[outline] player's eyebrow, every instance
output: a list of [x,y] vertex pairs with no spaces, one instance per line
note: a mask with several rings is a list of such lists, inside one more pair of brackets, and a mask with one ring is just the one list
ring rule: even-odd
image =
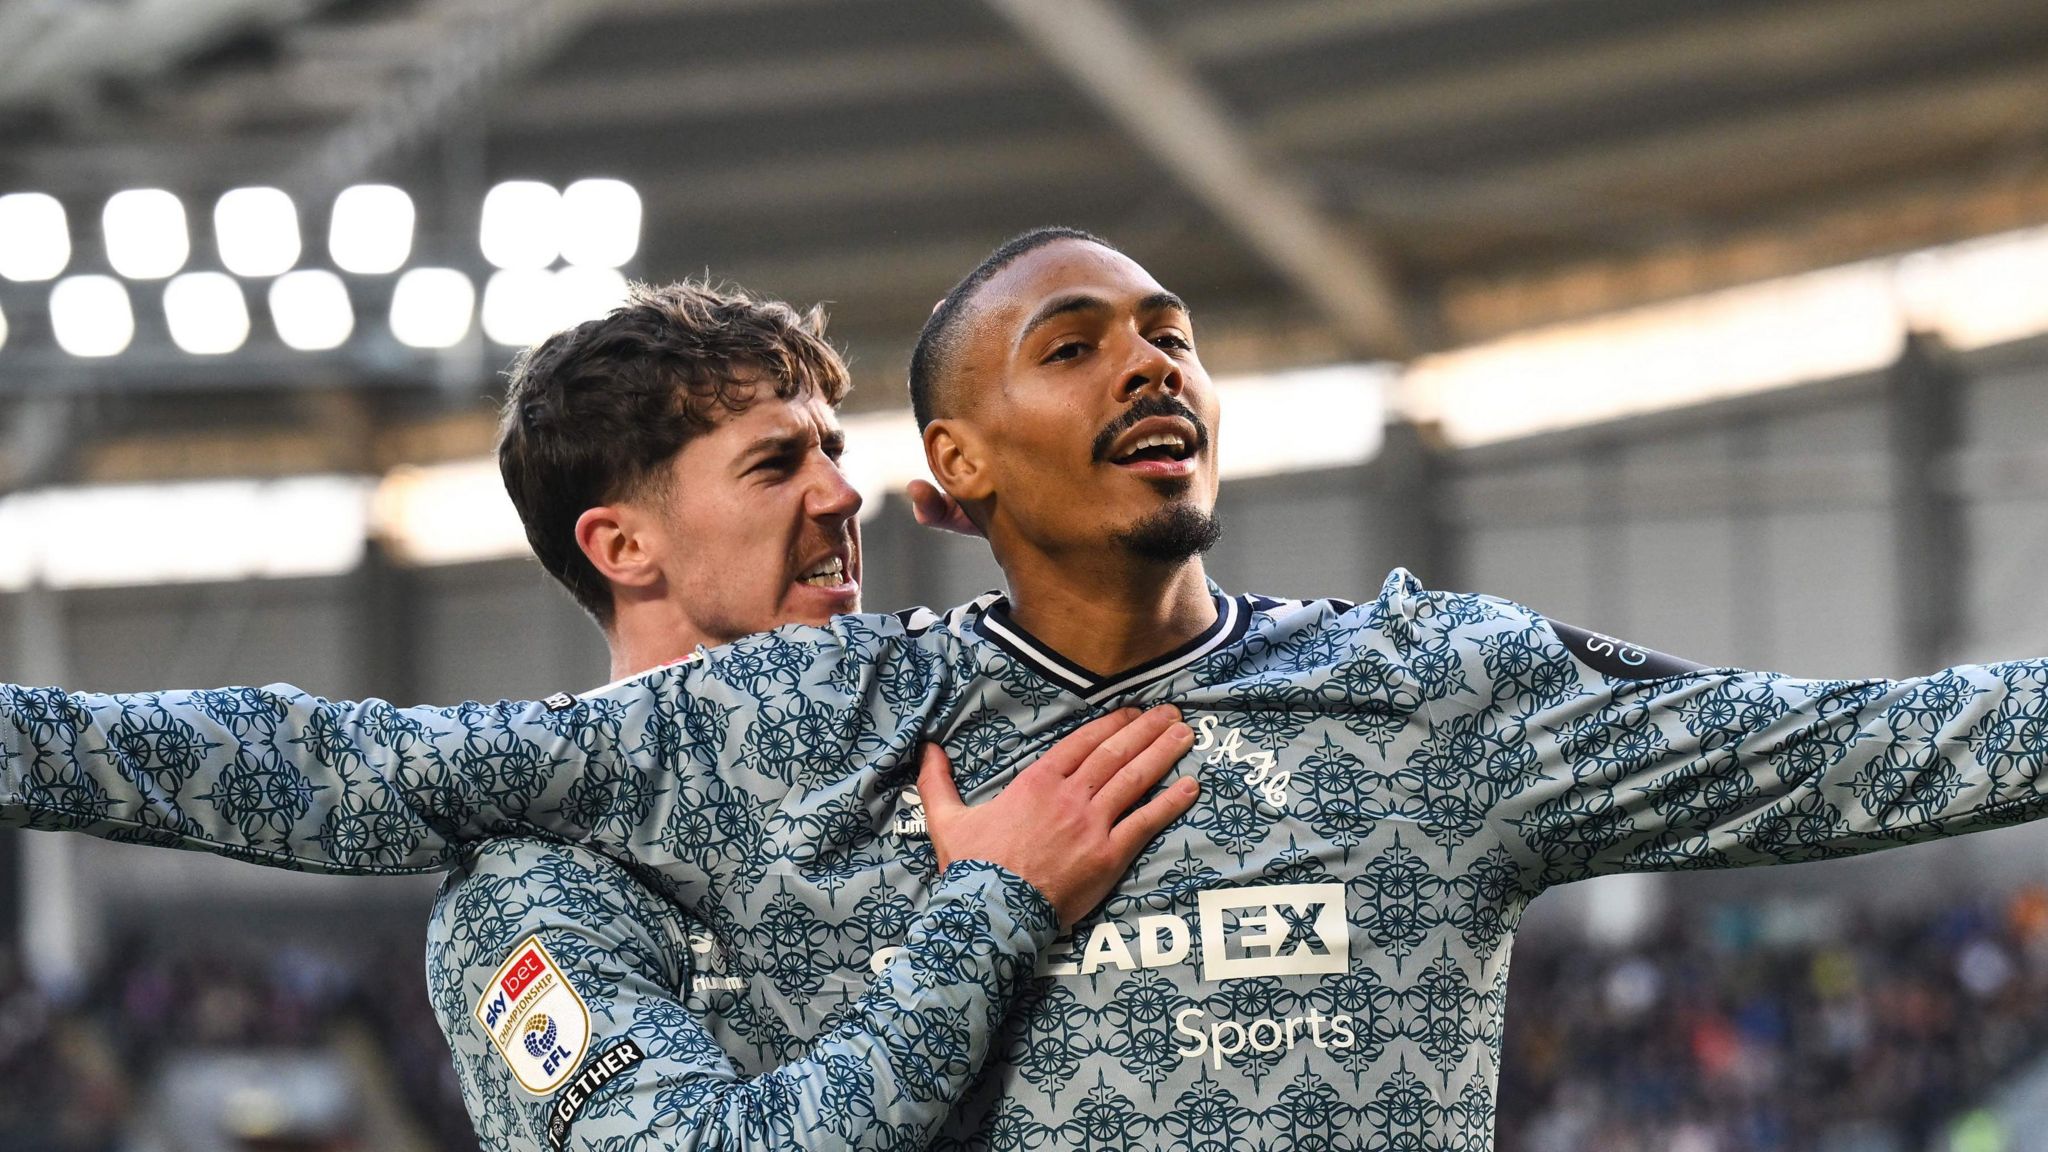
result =
[[[1114,310],[1114,306],[1103,298],[1085,293],[1076,293],[1054,298],[1042,306],[1027,322],[1017,340],[1020,345],[1028,340],[1037,329],[1059,317],[1079,313],[1104,314]],[[1191,311],[1183,299],[1173,292],[1163,290],[1144,297],[1137,304],[1135,310],[1139,315],[1149,315],[1164,311],[1177,311],[1185,316],[1191,316]]]
[[808,431],[781,431],[767,434],[749,443],[740,455],[741,462],[751,462],[761,459],[803,453],[817,439]]
[[1017,339],[1018,344],[1025,343],[1036,330],[1057,318],[1078,313],[1106,314],[1114,310],[1110,302],[1098,296],[1085,293],[1074,293],[1054,298],[1039,308],[1026,323]]
[[1138,303],[1136,310],[1139,314],[1148,314],[1171,310],[1191,318],[1191,310],[1184,300],[1174,293],[1164,290],[1147,296]]

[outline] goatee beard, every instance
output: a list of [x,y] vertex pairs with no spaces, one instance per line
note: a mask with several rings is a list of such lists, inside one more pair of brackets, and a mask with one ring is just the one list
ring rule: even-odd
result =
[[1203,511],[1190,502],[1178,501],[1164,506],[1116,535],[1114,542],[1140,559],[1160,564],[1176,564],[1206,552],[1218,542],[1222,533],[1222,523],[1213,511]]

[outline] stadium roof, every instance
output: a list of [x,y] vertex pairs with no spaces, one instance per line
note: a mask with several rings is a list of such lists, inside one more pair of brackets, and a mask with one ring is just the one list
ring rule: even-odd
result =
[[[65,5],[0,0],[0,191],[44,190],[90,211],[121,187],[164,186],[203,202],[237,184],[280,184],[312,202],[365,178],[405,185],[421,202],[421,249],[475,264],[475,209],[498,180],[620,176],[645,197],[644,248],[628,272],[653,279],[708,271],[796,301],[828,300],[869,404],[893,403],[909,340],[938,295],[998,239],[1039,222],[1073,223],[1112,237],[1200,308],[1208,359],[1225,370],[1415,354],[1561,319],[2048,221],[2048,7],[2037,0],[992,0],[193,0]],[[144,358],[94,367],[99,384],[177,377],[176,364]],[[208,382],[295,371],[252,355],[206,366]]]

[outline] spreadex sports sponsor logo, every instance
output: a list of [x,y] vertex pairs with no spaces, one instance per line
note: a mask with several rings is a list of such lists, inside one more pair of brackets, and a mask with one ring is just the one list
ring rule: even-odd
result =
[[[1337,882],[1220,888],[1197,892],[1197,917],[1193,929],[1183,916],[1167,913],[1140,916],[1131,921],[1106,920],[1096,924],[1083,941],[1062,937],[1040,958],[1038,974],[1056,977],[1090,976],[1102,970],[1160,969],[1191,962],[1192,945],[1200,943],[1202,980],[1215,981],[1254,977],[1343,972],[1349,965],[1349,927],[1345,912],[1345,887]],[[870,959],[871,971],[878,973],[903,950],[899,947],[879,948]]]
[[[1200,980],[1218,981],[1261,977],[1342,973],[1351,961],[1344,886],[1338,882],[1220,888],[1198,892],[1194,922],[1171,912],[1097,923],[1082,939],[1062,938],[1040,959],[1038,974],[1055,978],[1092,976],[1105,970],[1161,969],[1197,963],[1194,953],[1199,946]],[[1174,1015],[1175,1033],[1188,1039],[1178,1050],[1188,1060],[1210,1053],[1220,1068],[1224,1059],[1248,1047],[1267,1053],[1307,1042],[1324,1049],[1347,1049],[1357,1043],[1350,1014],[1324,1015],[1317,1010],[1301,1016],[1245,1021],[1209,1020],[1202,1009],[1188,1007]],[[877,974],[902,951],[901,947],[879,949],[871,958],[870,967]]]
[[1259,1017],[1245,1023],[1221,1019],[1203,1024],[1208,1014],[1199,1008],[1189,1007],[1174,1013],[1175,1035],[1186,1039],[1176,1043],[1176,1051],[1185,1059],[1196,1059],[1208,1053],[1219,1071],[1227,1059],[1248,1048],[1265,1054],[1294,1050],[1306,1030],[1306,1039],[1319,1049],[1345,1051],[1355,1046],[1354,1016],[1345,1013],[1326,1016],[1317,1008],[1304,1015],[1281,1018]]

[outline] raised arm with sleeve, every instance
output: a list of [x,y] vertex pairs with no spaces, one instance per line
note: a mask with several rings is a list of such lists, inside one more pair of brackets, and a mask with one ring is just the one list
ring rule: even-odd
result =
[[52,688],[0,687],[0,826],[72,830],[106,838],[210,851],[277,867],[347,873],[430,871],[450,867],[457,845],[494,835],[536,833],[656,867],[690,901],[759,857],[746,834],[767,800],[859,762],[912,763],[924,720],[946,689],[943,661],[912,646],[893,618],[845,617],[828,629],[794,626],[739,641],[577,696],[562,693],[542,701],[399,708],[381,701],[331,702],[287,686],[117,694],[74,693]]
[[1409,667],[1418,669],[1429,725],[1426,741],[1399,774],[1406,805],[1438,844],[1452,850],[1488,826],[1525,875],[1540,887],[1610,872],[1728,867],[1830,858],[2029,820],[2048,813],[2048,660],[1953,667],[1923,677],[1895,680],[1813,680],[1693,664],[1550,620],[1511,602],[1426,592],[1408,604]]
[[[727,1018],[763,1011],[747,989],[757,979],[743,950],[728,947],[609,860],[579,847],[511,837],[471,848],[443,886],[429,931],[428,974],[435,1012],[454,1052],[459,1084],[484,1149],[494,1152],[837,1148],[922,1148],[983,1067],[999,1024],[1028,983],[1039,953],[1056,935],[1055,911],[1034,886],[993,864],[961,861],[943,872],[898,952],[861,994],[840,1006],[790,1060],[748,1074],[734,1062]],[[509,982],[515,996],[494,999]],[[568,988],[550,987],[555,972]]]

